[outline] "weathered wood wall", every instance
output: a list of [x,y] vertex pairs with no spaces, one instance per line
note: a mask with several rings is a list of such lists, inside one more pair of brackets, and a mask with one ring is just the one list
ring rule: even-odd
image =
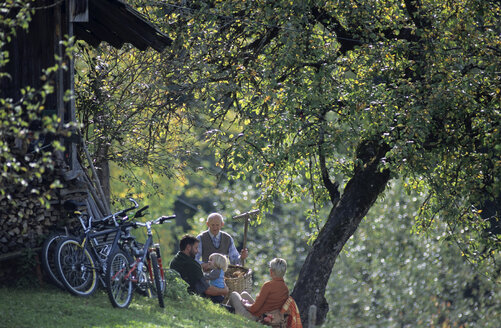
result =
[[[10,79],[6,78],[0,79],[0,97],[11,97],[18,100],[21,96],[20,90],[28,86],[35,88],[39,88],[43,83],[40,78],[44,69],[53,66],[55,62],[54,54],[58,53],[57,49],[58,45],[58,37],[54,31],[57,20],[60,20],[60,15],[56,14],[58,7],[52,7],[44,9],[37,9],[29,27],[29,32],[18,28],[16,36],[11,42],[7,44],[5,50],[9,52],[9,62],[2,70],[7,72],[11,75]],[[56,94],[52,94],[47,99],[46,108],[56,109],[57,103]],[[46,7],[52,1],[40,1],[35,4],[39,8]]]
[[[67,214],[61,206],[62,202],[69,197],[78,197],[87,196],[71,191],[81,189],[72,181],[64,181],[64,172],[68,170],[68,156],[62,153],[55,170],[51,172],[46,172],[42,179],[24,188],[9,186],[1,186],[7,193],[13,196],[13,202],[0,194],[0,282],[10,281],[15,266],[9,265],[10,261],[29,250],[37,250],[42,245],[44,238],[53,228],[67,224]],[[56,64],[55,55],[63,56],[62,37],[69,32],[69,25],[66,13],[66,1],[56,3],[51,0],[38,0],[32,5],[36,9],[28,30],[18,29],[15,38],[1,50],[8,51],[10,60],[2,70],[9,73],[10,78],[4,78],[0,80],[0,97],[11,98],[17,101],[21,98],[21,89],[29,86],[38,90],[46,81],[41,79],[44,70]],[[60,70],[50,76],[48,82],[54,86],[56,91],[47,97],[44,106],[46,114],[57,114],[63,123],[70,121],[69,104],[63,101],[64,90],[71,89],[71,72]],[[31,190],[36,189],[47,190],[56,177],[65,183],[65,189],[52,192],[52,205],[49,210],[39,202]]]

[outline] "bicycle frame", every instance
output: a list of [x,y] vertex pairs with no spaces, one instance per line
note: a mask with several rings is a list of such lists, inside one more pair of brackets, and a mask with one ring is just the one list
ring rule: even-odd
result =
[[153,279],[153,272],[152,272],[150,256],[149,255],[151,251],[156,251],[159,261],[159,267],[160,265],[162,279],[164,279],[164,274],[161,262],[160,250],[159,245],[152,249],[149,248],[153,245],[153,239],[151,227],[151,222],[141,223],[137,221],[136,225],[141,226],[145,226],[147,229],[147,239],[141,251],[141,255],[136,257],[135,262],[129,270],[124,279],[129,279],[133,282],[137,284],[139,281],[139,274],[135,276],[132,274],[135,272],[142,272],[142,271],[146,261],[148,268],[149,274],[151,279]]
[[[140,275],[138,274],[133,274],[137,272],[142,272],[143,269],[146,261],[148,269],[149,276],[150,274],[150,279],[153,279],[153,274],[152,270],[150,257],[149,255],[152,250],[153,249],[149,249],[152,244],[152,240],[148,238],[147,242],[143,247],[141,256],[136,258],[134,263],[124,278],[131,280],[133,283],[138,284]],[[162,278],[164,280],[162,267],[160,267],[161,271]],[[113,278],[117,277],[115,275]]]
[[[110,300],[115,307],[123,308],[128,307],[132,298],[132,290],[137,287],[151,297],[154,291],[158,299],[160,307],[164,307],[163,294],[165,287],[165,279],[161,259],[160,248],[158,244],[153,244],[152,224],[162,224],[164,221],[175,218],[175,216],[163,216],[154,220],[145,222],[132,222],[121,226],[126,230],[129,228],[146,227],[147,231],[147,238],[144,244],[140,248],[135,242],[127,243],[129,251],[120,251],[110,255],[109,266],[110,275],[105,277],[110,279],[107,287]],[[132,262],[127,262],[126,253],[133,254],[136,259]],[[123,239],[127,240],[127,236]]]
[[[81,215],[78,217],[84,230],[84,237],[80,246],[81,248],[85,248],[88,241],[93,239],[94,243],[90,243],[91,247],[89,247],[92,253],[91,254],[94,258],[99,260],[100,267],[91,269],[97,269],[101,274],[105,274],[106,262],[106,257],[117,247],[119,239],[123,236],[122,227],[117,221],[117,216],[123,216],[127,212],[138,207],[138,203],[134,199],[130,198],[129,200],[134,203],[134,206],[102,218],[99,222],[113,221],[114,227],[104,230],[92,232],[92,228],[93,217],[90,215],[87,226]],[[110,247],[105,247],[105,254],[102,249],[99,251],[96,249],[97,237],[103,236],[112,233],[116,233],[114,240]],[[122,219],[123,222],[128,220],[127,215]],[[100,281],[104,283],[100,276]],[[106,246],[110,244],[105,244]]]
[[[81,248],[85,248],[89,240],[94,240],[94,243],[90,242],[90,247],[86,248],[91,251],[91,256],[98,260],[95,262],[100,264],[98,268],[90,268],[96,270],[101,274],[98,276],[102,283],[105,284],[101,276],[105,273],[106,263],[106,258],[115,247],[117,247],[119,241],[122,235],[121,228],[120,226],[116,226],[116,227],[100,231],[94,232],[87,232],[84,237],[80,246]],[[96,238],[102,236],[106,235],[115,233],[115,236],[111,244],[104,244],[104,248],[98,251],[97,246],[103,246],[103,245],[96,245]]]

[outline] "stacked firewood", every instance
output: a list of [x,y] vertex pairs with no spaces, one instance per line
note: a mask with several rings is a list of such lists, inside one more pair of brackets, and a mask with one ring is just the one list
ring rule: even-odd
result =
[[45,226],[55,223],[58,214],[55,208],[46,213],[46,209],[38,204],[36,200],[28,198],[24,195],[20,195],[20,197],[16,197],[15,202],[15,206],[4,197],[0,202],[0,207],[2,210],[2,219],[0,222],[0,254],[4,254],[19,248],[34,247],[38,246],[38,241],[43,235]]
[[[73,213],[69,213],[64,205],[65,201],[70,200],[85,204],[79,211],[84,211],[96,217],[100,217],[110,212],[106,203],[102,201],[104,199],[102,189],[97,181],[97,176],[90,157],[86,151],[93,179],[87,175],[87,170],[81,164],[73,165],[73,171],[63,161],[56,161],[56,168],[44,174],[43,178],[30,180],[30,186],[1,186],[5,194],[0,193],[0,285],[8,279],[12,279],[16,271],[25,266],[27,260],[32,262],[27,266],[38,268],[39,256],[45,238],[54,230],[66,228],[73,230],[80,227],[80,223]],[[49,193],[48,203],[42,204],[38,195],[31,191],[36,190],[41,194]],[[50,184],[57,179],[62,183],[64,188],[50,189]]]
[[72,229],[81,225],[63,206],[65,200],[84,201],[88,194],[87,190],[82,188],[78,181],[66,181],[65,186],[52,192],[50,198],[50,207],[43,206],[38,199],[29,193],[30,188],[16,193],[10,193],[13,199],[9,200],[6,196],[0,195],[0,284],[15,281],[20,274],[26,274],[18,271],[27,265],[31,271],[39,270],[40,251],[44,241],[51,231],[65,227]]
[[58,194],[64,193],[66,197],[71,195],[71,199],[81,199],[83,195],[87,195],[79,191],[72,193],[67,189],[62,189],[54,193],[51,198],[50,205],[48,209],[37,199],[26,193],[19,193],[15,195],[14,202],[9,200],[5,197],[0,196],[0,207],[1,211],[0,218],[0,257],[5,254],[27,248],[39,248],[50,231],[58,227],[62,227],[72,225],[70,216],[62,205],[65,199]]
[[36,199],[32,199],[23,195],[16,199],[16,206],[4,199],[0,200],[0,208],[2,208],[2,219],[0,222],[0,254],[3,254],[24,248],[34,248],[40,246],[40,242],[47,233],[50,227],[58,224],[58,221],[62,216],[59,206],[54,206],[48,209],[42,206]]

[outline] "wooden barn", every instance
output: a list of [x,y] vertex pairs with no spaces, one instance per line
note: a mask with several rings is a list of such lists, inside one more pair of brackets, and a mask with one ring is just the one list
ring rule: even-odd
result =
[[[8,73],[10,78],[0,78],[0,98],[11,98],[15,100],[21,97],[20,90],[27,86],[38,88],[45,83],[40,78],[44,69],[56,65],[55,55],[62,57],[65,52],[64,45],[65,36],[73,36],[95,47],[104,41],[118,49],[126,42],[143,51],[149,47],[161,53],[173,41],[158,29],[131,6],[120,0],[36,0],[29,3],[35,12],[27,30],[18,29],[16,36],[2,51],[8,51],[10,60],[6,66],[0,68],[3,73]],[[11,206],[0,196],[0,282],[6,282],[11,274],[8,269],[16,265],[7,265],[30,253],[36,259],[36,254],[49,230],[67,215],[62,205],[63,200],[76,198],[87,201],[89,210],[97,215],[108,213],[107,204],[92,204],[92,199],[99,198],[99,189],[94,180],[83,172],[76,158],[76,149],[79,138],[68,138],[63,141],[66,149],[64,154],[59,154],[60,160],[57,172],[65,187],[57,190],[51,201],[52,207],[48,210],[36,203],[28,201],[29,197],[22,192],[13,191],[18,199],[18,207]],[[65,64],[70,68],[66,70],[60,69],[51,76],[51,82],[56,90],[46,98],[43,114],[57,114],[63,124],[75,120],[76,109],[73,101],[65,101],[65,92],[73,90],[74,76],[73,61],[68,59]],[[19,216],[19,211],[23,212],[23,218]]]

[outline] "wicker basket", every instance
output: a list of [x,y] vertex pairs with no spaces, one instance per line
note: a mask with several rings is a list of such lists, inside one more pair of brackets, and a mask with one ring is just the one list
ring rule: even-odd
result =
[[[252,270],[241,266],[234,265],[230,265],[225,273],[225,282],[229,289],[229,294],[234,291],[240,293],[244,291],[251,292],[253,282],[252,281]],[[223,302],[226,303],[229,297],[227,296]]]

